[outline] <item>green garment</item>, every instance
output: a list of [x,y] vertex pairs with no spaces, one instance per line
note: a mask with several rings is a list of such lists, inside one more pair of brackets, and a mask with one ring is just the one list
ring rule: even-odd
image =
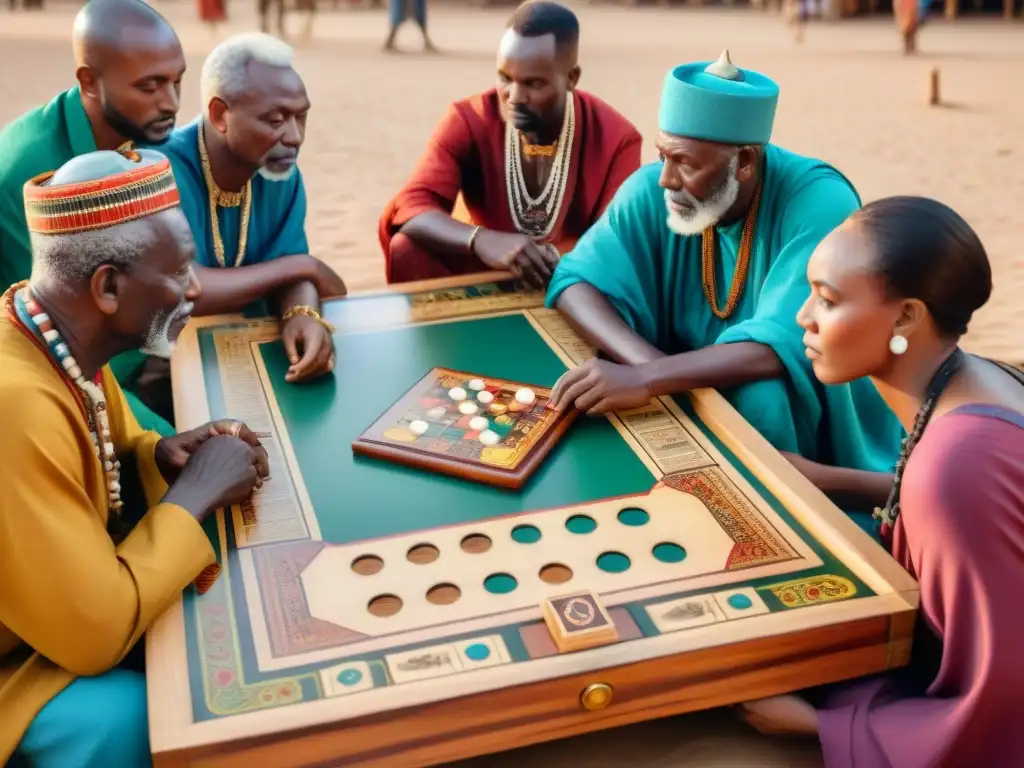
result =
[[[872,471],[893,471],[904,430],[867,379],[830,387],[818,382],[807,359],[796,315],[810,291],[805,269],[816,245],[860,206],[860,199],[851,183],[831,166],[768,144],[765,153],[765,176],[745,289],[733,314],[725,321],[713,315],[704,295],[701,270],[703,238],[678,236],[667,227],[664,194],[659,185],[660,162],[642,167],[622,186],[603,216],[559,263],[549,287],[546,304],[552,308],[565,288],[584,281],[603,293],[634,331],[665,353],[674,354],[714,344],[756,342],[772,347],[787,371],[781,379],[761,381],[721,391],[739,411],[777,448],[829,464]],[[716,228],[716,277],[719,307],[724,305],[731,285],[743,224],[743,220]]]
[[0,130],[0,284],[4,288],[29,278],[31,272],[32,254],[24,207],[23,188],[25,183],[39,174],[57,169],[74,157],[97,150],[89,121],[82,104],[80,91],[77,86],[57,96],[47,104],[27,112]]
[[[75,157],[98,150],[78,86],[58,95],[47,104],[27,112],[0,130],[0,287],[0,292],[15,283],[29,279],[32,267],[32,253],[24,206],[23,189],[26,182],[42,173],[56,170]],[[128,352],[111,361],[111,366],[140,425],[166,435],[173,435],[175,431],[172,425],[144,405],[130,390],[145,358],[139,352]]]

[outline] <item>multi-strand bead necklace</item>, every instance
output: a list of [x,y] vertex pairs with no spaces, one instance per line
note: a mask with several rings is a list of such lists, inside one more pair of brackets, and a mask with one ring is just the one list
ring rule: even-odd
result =
[[29,287],[26,285],[17,289],[14,296],[14,305],[18,318],[28,331],[35,333],[63,372],[66,383],[74,387],[84,396],[86,416],[94,446],[94,450],[103,467],[106,480],[110,509],[116,516],[122,508],[120,477],[120,463],[116,456],[110,430],[106,397],[102,383],[102,375],[99,371],[92,380],[87,380],[69,348],[50,318],[32,295]]
[[555,148],[549,152],[547,147],[540,149],[529,148],[525,154],[544,156],[553,155],[554,159],[545,186],[536,198],[531,195],[526,183],[522,165],[522,134],[510,121],[506,121],[505,132],[505,171],[508,202],[514,225],[519,232],[538,240],[546,239],[554,229],[565,194],[572,154],[572,145],[575,133],[575,109],[574,96],[570,93],[565,107],[561,132]]

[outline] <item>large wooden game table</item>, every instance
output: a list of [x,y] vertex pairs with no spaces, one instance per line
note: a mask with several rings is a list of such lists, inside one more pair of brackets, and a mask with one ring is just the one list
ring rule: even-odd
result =
[[[410,286],[327,302],[324,315],[336,325],[336,371],[319,382],[286,384],[287,363],[274,321],[239,316],[195,319],[185,328],[172,361],[176,419],[181,430],[221,417],[241,418],[263,436],[271,458],[271,479],[247,504],[210,518],[205,525],[224,568],[211,589],[201,596],[191,590],[146,634],[151,748],[157,766],[424,766],[619,725],[778,694],[898,667],[908,661],[919,594],[915,581],[794,469],[714,390],[701,390],[610,417],[580,417],[526,485],[515,492],[353,454],[351,442],[435,365],[549,387],[565,370],[594,355],[557,313],[543,308],[542,295],[516,292],[511,283],[480,276]],[[543,598],[578,590],[598,593],[618,629],[618,643],[559,654],[541,617]],[[401,600],[401,610],[380,616],[369,607],[384,594]]]

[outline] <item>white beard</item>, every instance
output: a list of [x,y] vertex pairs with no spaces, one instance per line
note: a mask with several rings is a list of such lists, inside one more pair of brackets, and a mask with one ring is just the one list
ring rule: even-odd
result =
[[176,343],[169,338],[170,327],[178,320],[192,311],[193,306],[192,302],[183,301],[176,309],[163,316],[157,315],[154,319],[147,336],[146,342],[141,350],[144,354],[170,359]]
[[265,179],[272,182],[282,182],[288,180],[296,170],[297,165],[292,165],[287,171],[281,172],[274,172],[264,166],[258,169],[258,174]]
[[[738,166],[738,152],[729,162],[727,177],[720,187],[704,200],[699,200],[684,190],[664,190],[667,212],[666,224],[672,232],[684,237],[698,235],[708,228],[715,226],[733,205],[738,197],[740,186],[736,173]],[[684,215],[672,209],[669,203],[673,201],[693,206],[693,211]]]

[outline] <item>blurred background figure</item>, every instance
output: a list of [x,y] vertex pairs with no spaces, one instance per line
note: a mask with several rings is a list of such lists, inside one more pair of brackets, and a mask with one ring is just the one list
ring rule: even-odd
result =
[[411,18],[419,27],[422,33],[424,42],[424,52],[437,52],[437,48],[432,43],[427,32],[427,0],[389,0],[389,22],[390,30],[384,46],[385,51],[396,51],[395,40],[399,28],[403,22]]

